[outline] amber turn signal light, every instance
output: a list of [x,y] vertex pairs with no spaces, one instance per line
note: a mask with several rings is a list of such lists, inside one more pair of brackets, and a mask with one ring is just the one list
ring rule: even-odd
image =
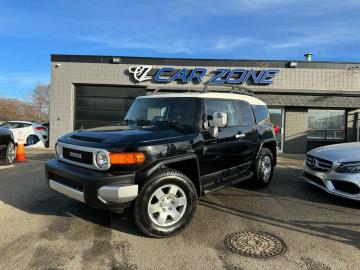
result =
[[144,162],[145,158],[144,154],[139,152],[134,152],[130,153],[110,153],[110,161],[112,165],[128,165],[141,164]]

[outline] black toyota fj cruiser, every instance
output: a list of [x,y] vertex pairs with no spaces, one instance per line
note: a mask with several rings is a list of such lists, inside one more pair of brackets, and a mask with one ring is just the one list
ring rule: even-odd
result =
[[221,188],[246,180],[259,187],[264,187],[270,183],[276,163],[276,144],[273,128],[269,121],[269,112],[264,102],[247,95],[225,93],[182,93],[180,94],[167,94],[138,97],[130,108],[122,125],[86,130],[79,130],[61,137],[56,144],[56,158],[46,163],[47,182],[51,188],[72,198],[94,207],[119,212],[132,205],[136,223],[143,233],[151,237],[164,237],[171,236],[183,230],[190,221],[195,211],[198,197]]

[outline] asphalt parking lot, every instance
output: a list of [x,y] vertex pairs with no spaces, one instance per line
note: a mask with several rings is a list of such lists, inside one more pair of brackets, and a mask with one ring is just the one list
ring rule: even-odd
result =
[[[308,270],[349,269],[360,269],[360,203],[335,197],[307,184],[300,179],[302,160],[299,156],[280,156],[272,184],[267,189],[255,190],[243,184],[213,193],[200,199],[195,217],[189,227],[181,234],[171,238],[157,240],[144,237],[136,228],[129,212],[118,214],[96,210],[49,190],[45,184],[43,167],[45,160],[52,157],[52,153],[46,150],[38,151],[31,150],[28,154],[28,162],[8,167],[0,167],[0,269],[250,269],[304,269]],[[237,231],[257,231],[268,232],[281,238],[287,244],[287,251],[281,256],[267,260],[245,257],[232,253],[224,247],[223,240],[226,235]]]

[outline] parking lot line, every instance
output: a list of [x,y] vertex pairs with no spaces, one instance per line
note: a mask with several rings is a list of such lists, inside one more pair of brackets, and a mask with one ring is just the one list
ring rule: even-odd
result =
[[5,166],[0,166],[0,170],[12,168],[15,166],[13,165],[9,165]]

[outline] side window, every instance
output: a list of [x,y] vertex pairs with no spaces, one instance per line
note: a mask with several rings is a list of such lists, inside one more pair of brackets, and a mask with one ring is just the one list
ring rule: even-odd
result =
[[213,118],[213,114],[216,112],[223,112],[227,113],[228,117],[228,127],[235,126],[237,126],[239,121],[238,122],[238,118],[233,101],[229,100],[206,99],[205,102],[205,106],[207,118],[207,121],[208,119],[210,126]]
[[239,101],[235,101],[239,116],[240,125],[253,125],[254,123],[254,116],[251,107],[248,103]]
[[16,123],[15,128],[24,128],[25,126],[25,124],[23,123]]
[[10,122],[9,124],[8,122],[8,127],[12,129],[20,128],[19,127],[19,123],[17,122]]
[[269,112],[266,106],[262,105],[254,105],[252,106],[255,116],[257,124],[258,123],[262,121],[267,120],[269,117]]

